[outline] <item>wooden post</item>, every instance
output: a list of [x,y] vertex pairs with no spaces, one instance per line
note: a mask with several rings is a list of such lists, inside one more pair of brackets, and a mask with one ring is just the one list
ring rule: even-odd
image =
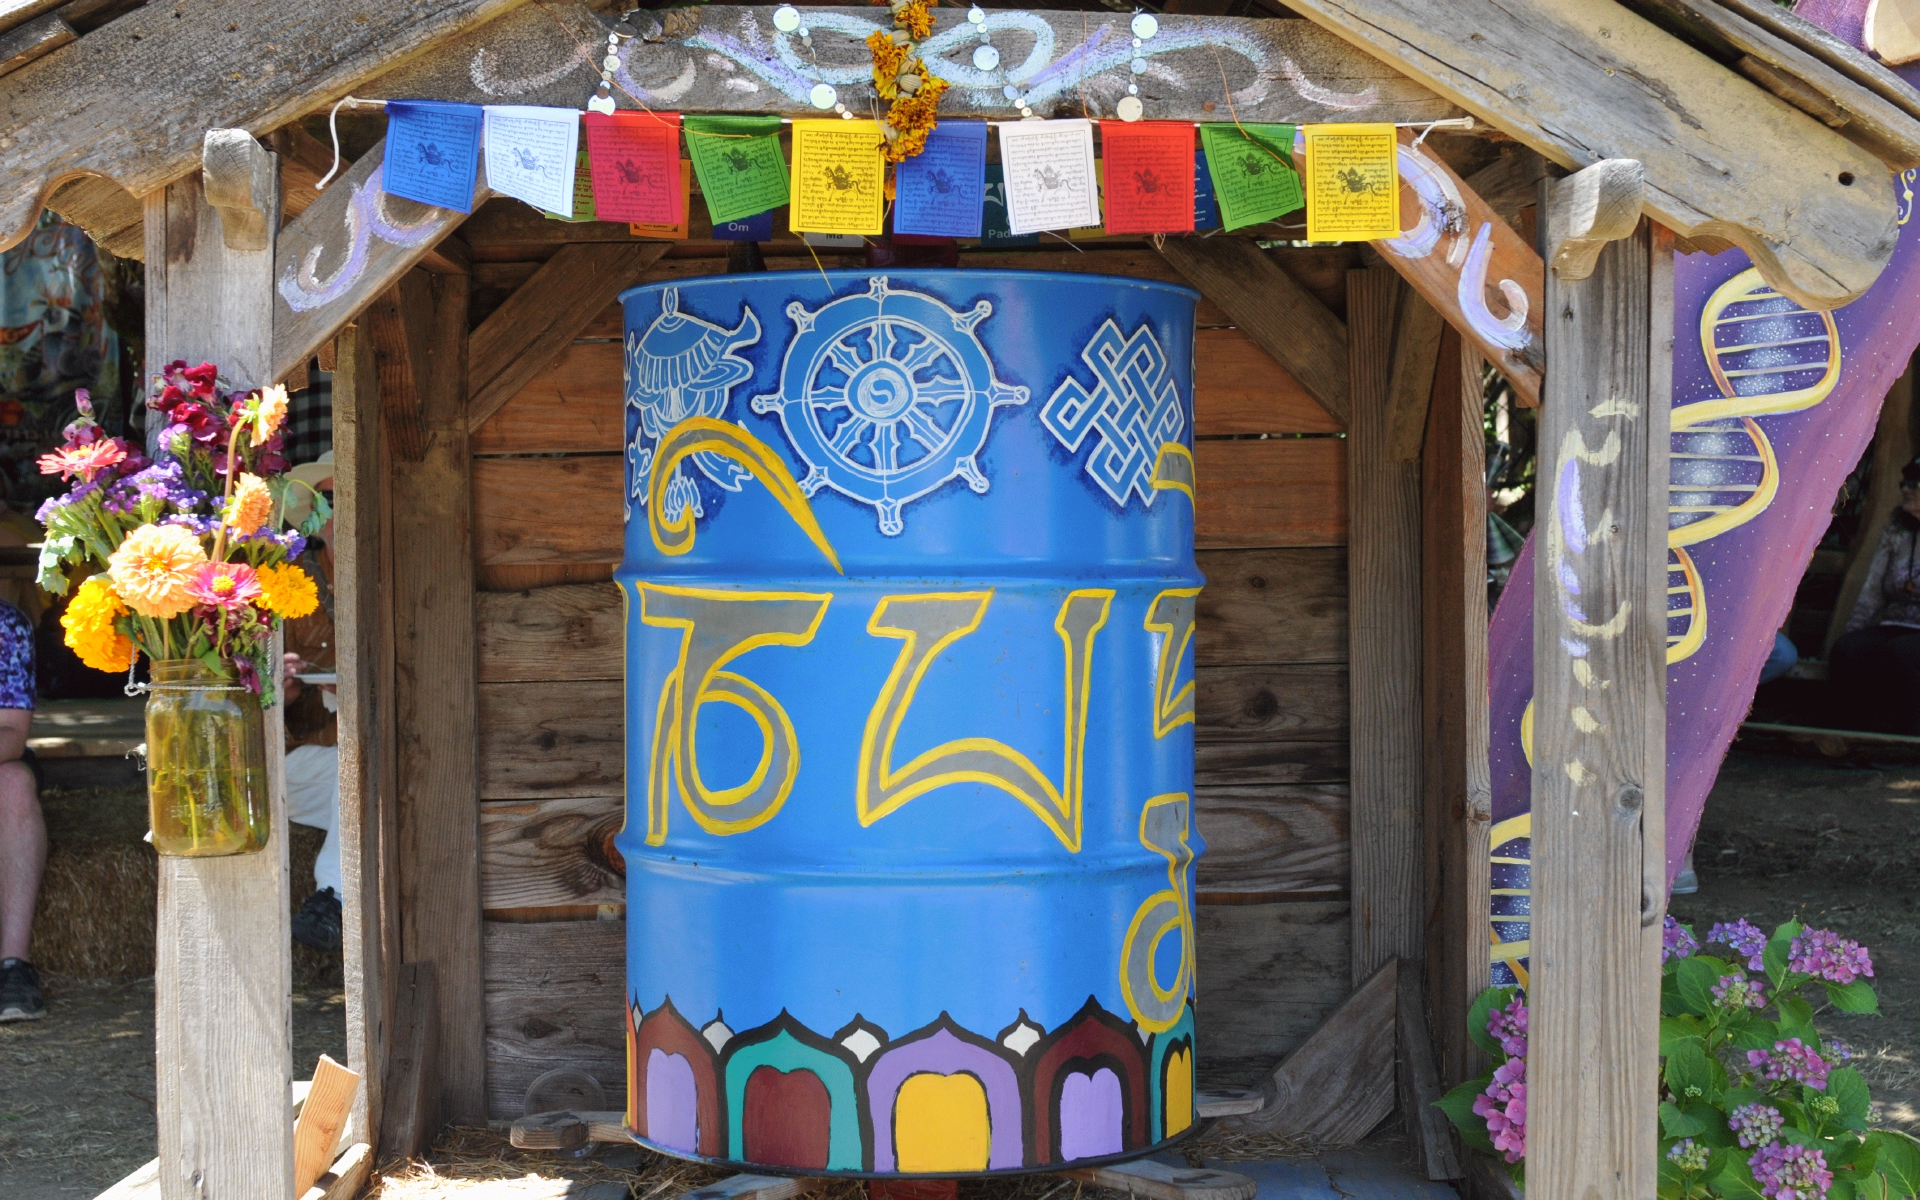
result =
[[[434,964],[440,1037],[434,1060],[440,1083],[440,1115],[448,1121],[472,1124],[487,1118],[484,1093],[485,1042],[482,996],[476,693],[467,388],[467,277],[434,274],[401,291],[400,320],[426,322],[421,370],[402,372],[380,363],[381,380],[410,374],[415,398],[382,394],[382,413],[417,413],[425,436],[419,461],[393,463],[391,490],[393,557],[390,592],[394,615],[395,705],[399,811],[399,881],[404,962]],[[376,327],[375,345],[388,341]]]
[[[290,913],[282,706],[275,705],[266,720],[271,820],[268,846],[259,853],[205,859],[164,857],[159,860],[156,984],[158,1176],[164,1200],[290,1196],[295,1178],[291,1106]],[[271,377],[273,245],[280,218],[275,159],[240,130],[209,132],[203,171],[149,195],[145,204],[148,363],[213,361],[235,387],[267,385]],[[226,208],[250,196],[258,223],[229,221],[207,202],[209,192]]]
[[1450,327],[1442,338],[1424,444],[1422,569],[1424,756],[1423,790],[1426,825],[1426,904],[1427,986],[1442,1082],[1449,1087],[1479,1073],[1485,1063],[1467,1033],[1467,1011],[1490,977],[1488,937],[1491,793],[1489,770],[1486,548],[1482,360]]
[[1390,270],[1376,269],[1348,273],[1348,341],[1350,370],[1349,521],[1351,719],[1351,795],[1352,983],[1357,986],[1394,958],[1423,959],[1421,871],[1422,866],[1420,673],[1421,595],[1420,468],[1418,462],[1391,462],[1391,375],[1398,276]]
[[[1672,289],[1670,236],[1641,220],[1629,235],[1600,249],[1584,279],[1550,269],[1546,287],[1547,372],[1539,440],[1534,610],[1533,901],[1528,1193],[1538,1200],[1642,1200],[1656,1191],[1660,920],[1664,907],[1665,560]],[[1583,175],[1632,191],[1639,177],[1606,162],[1543,188],[1543,258],[1578,263],[1585,255],[1560,256],[1563,244],[1598,227],[1582,217],[1639,207],[1630,194],[1581,205]]]

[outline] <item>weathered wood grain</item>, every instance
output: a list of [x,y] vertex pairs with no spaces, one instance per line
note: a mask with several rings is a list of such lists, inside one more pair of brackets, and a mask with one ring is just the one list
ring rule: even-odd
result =
[[622,920],[529,924],[486,922],[484,929],[484,1007],[486,1022],[486,1110],[491,1119],[520,1117],[527,1087],[538,1075],[562,1065],[592,1074],[609,1096],[625,1094],[625,1030],[626,922]]
[[1195,661],[1202,665],[1345,662],[1348,654],[1347,619],[1347,553],[1340,548],[1311,548],[1200,551],[1196,558],[1207,583],[1196,603]]
[[294,1143],[295,1163],[294,1196],[303,1196],[331,1165],[360,1082],[360,1076],[322,1053],[313,1072],[310,1087],[295,1124]]
[[1420,476],[1418,463],[1390,461],[1389,377],[1397,280],[1391,272],[1376,269],[1349,274],[1349,321],[1353,404],[1351,437],[1349,658],[1352,674],[1353,984],[1357,986],[1395,958],[1418,959],[1422,951],[1420,756]]
[[[577,562],[619,562],[623,552],[623,507],[624,459],[616,455],[584,455],[562,458],[477,458],[471,462],[475,559],[482,564]],[[543,498],[538,506],[525,503],[529,495]],[[554,513],[568,514],[564,522],[551,519]]]
[[618,679],[479,685],[477,692],[480,751],[478,762],[478,795],[489,800],[622,794],[625,776],[625,727],[623,682]]
[[611,841],[624,824],[625,796],[617,794],[530,802],[490,802],[480,805],[482,904],[487,909],[573,905],[626,904],[624,863]]
[[1717,0],[1720,5],[1834,68],[1847,78],[1916,116],[1920,116],[1920,99],[1902,77],[1887,66],[1807,19],[1766,0]]
[[1251,1177],[1227,1170],[1170,1165],[1149,1158],[1109,1166],[1062,1171],[1063,1176],[1080,1184],[1116,1191],[1136,1200],[1253,1200],[1259,1189],[1259,1183]]
[[389,1042],[390,1052],[383,1083],[385,1099],[379,1126],[379,1143],[386,1156],[422,1157],[441,1126],[440,1091],[437,1074],[440,1002],[434,965],[430,962],[397,964],[394,973],[395,1006]]
[[1390,959],[1368,976],[1262,1084],[1267,1103],[1256,1113],[1226,1119],[1229,1129],[1254,1130],[1286,1136],[1308,1136],[1331,1145],[1358,1142],[1391,1113],[1395,1098],[1395,1015],[1397,1004],[1397,959]]
[[1877,157],[1631,12],[1572,0],[1300,0],[1292,8],[1418,79],[1564,167],[1576,169],[1609,157],[1638,157],[1646,166],[1649,214],[1676,233],[1724,236],[1746,251],[1771,284],[1807,308],[1831,309],[1862,295],[1889,260],[1896,240],[1891,175]]
[[[1241,121],[1430,120],[1452,113],[1452,105],[1304,22],[1168,15],[1143,52],[1156,69],[1139,82],[1148,117],[1156,119],[1227,120],[1227,87]],[[626,46],[615,103],[702,112],[772,112],[795,117],[817,115],[806,97],[816,81],[837,85],[849,103],[864,106],[872,63],[862,40],[885,23],[865,8],[809,8],[813,55],[772,27],[770,7],[712,6],[666,35],[658,29]],[[575,0],[522,10],[364,86],[356,94],[577,107],[599,81],[591,57],[611,21]],[[1129,82],[1124,66],[1133,56],[1126,14],[1035,12],[1029,18],[990,12],[986,26],[1008,62],[1023,62],[1034,48],[1033,18],[1046,22],[1054,49],[1051,68],[1037,73],[1028,95],[1037,112],[1111,117]],[[974,69],[965,10],[935,11],[935,34],[923,45],[933,69],[956,85],[941,105],[943,116],[1005,118],[1017,111],[1001,92],[1003,76]],[[792,71],[761,47],[782,47],[810,63],[806,72]]]
[[1345,739],[1336,741],[1279,741],[1252,743],[1203,742],[1196,745],[1196,785],[1202,788],[1213,786],[1263,786],[1306,783],[1345,782],[1350,772],[1350,749]]
[[1275,358],[1238,329],[1196,330],[1194,376],[1195,435],[1201,437],[1256,434],[1335,433],[1344,429]]
[[1349,411],[1345,324],[1249,240],[1244,238],[1167,238],[1159,252],[1193,285],[1229,315],[1239,329],[1289,371],[1336,422],[1346,423]]
[[1340,893],[1348,891],[1348,788],[1341,784],[1196,789],[1195,818],[1208,849],[1199,861],[1197,889],[1209,893],[1236,892]]
[[[11,247],[29,231],[45,196],[62,181],[87,173],[106,176],[141,197],[198,169],[204,130],[232,126],[260,135],[340,96],[358,84],[444,40],[518,6],[523,0],[371,0],[356,7],[353,20],[319,20],[309,5],[266,6],[237,21],[227,6],[147,5],[0,79],[0,246]],[[103,81],[123,81],[123,86],[103,88]]]
[[62,6],[68,0],[4,0],[0,5],[0,32],[8,31],[27,22]]
[[1198,740],[1227,742],[1340,741],[1348,737],[1348,672],[1342,664],[1201,667],[1196,670],[1196,723]]
[[483,684],[527,681],[617,679],[623,676],[624,614],[618,587],[610,582],[546,587],[521,592],[483,593],[476,596],[477,678]]
[[119,257],[144,261],[145,249],[142,202],[109,179],[86,175],[55,187],[45,205],[64,219],[84,230],[96,245]]
[[481,592],[505,592],[576,583],[603,583],[612,581],[614,567],[613,563],[560,563],[562,564],[476,565],[476,585]]
[[1417,1149],[1429,1179],[1441,1181],[1462,1177],[1454,1145],[1455,1133],[1437,1104],[1445,1092],[1440,1082],[1427,1017],[1424,978],[1421,963],[1402,961],[1398,964],[1396,1009],[1397,1095],[1403,1125],[1409,1145]]
[[1196,543],[1201,549],[1221,549],[1345,545],[1347,538],[1347,493],[1346,442],[1332,438],[1280,438],[1272,439],[1201,440],[1195,446],[1197,487]]
[[[1529,1192],[1617,1200],[1645,1196],[1654,1189],[1658,1147],[1655,1108],[1660,925],[1666,878],[1652,866],[1664,816],[1666,502],[1671,312],[1671,253],[1644,221],[1636,234],[1605,249],[1591,278],[1572,282],[1550,272],[1547,280],[1549,377],[1541,415],[1538,494],[1548,499],[1536,526],[1534,645],[1532,1036],[1529,1058]],[[1558,212],[1543,203],[1544,244],[1554,243]]]
[[1249,1086],[1268,1076],[1282,1057],[1301,1043],[1348,996],[1349,905],[1341,901],[1292,901],[1241,905],[1204,905],[1196,908],[1198,1005],[1207,1018],[1197,1022],[1197,1065],[1203,1088]]
[[77,35],[71,26],[57,13],[48,13],[0,33],[0,75],[10,73],[75,40]]
[[1438,311],[1408,285],[1399,290],[1386,405],[1386,459],[1397,464],[1419,460],[1442,334],[1446,323]]
[[[287,1097],[292,1082],[290,916],[282,705],[266,710],[265,730],[270,808],[268,845],[257,853],[209,858],[160,857],[155,984],[159,1193],[167,1200],[208,1195],[291,1195],[293,1182],[293,1136]],[[235,386],[265,385],[272,332],[269,304],[273,258],[271,234],[264,249],[236,251],[220,235],[220,218],[206,202],[199,174],[191,174],[147,200],[147,348],[153,360],[215,361]],[[267,228],[278,228],[277,188],[267,195]]]
[[[387,195],[379,187],[385,147],[384,140],[358,159],[281,233],[276,264],[273,359],[280,378],[306,359],[370,302],[426,259],[465,218],[462,213]],[[488,197],[483,171],[476,176],[475,206]]]

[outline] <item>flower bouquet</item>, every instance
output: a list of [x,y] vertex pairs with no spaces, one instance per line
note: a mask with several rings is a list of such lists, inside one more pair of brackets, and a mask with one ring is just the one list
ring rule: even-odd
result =
[[[1898,1131],[1869,1128],[1869,1091],[1857,1068],[1844,1065],[1854,1052],[1836,1039],[1823,1039],[1813,1025],[1815,999],[1845,1013],[1878,1013],[1871,958],[1865,948],[1834,933],[1788,922],[1769,936],[1744,919],[1712,925],[1704,950],[1691,929],[1667,917],[1664,933],[1659,1114],[1661,1156],[1657,1192],[1661,1200],[1764,1197],[1768,1200],[1905,1200],[1920,1194],[1920,1142]],[[1469,1145],[1501,1153],[1519,1180],[1526,1151],[1525,1097],[1526,1005],[1514,988],[1484,992],[1470,1014],[1469,1033],[1498,1063],[1489,1074],[1455,1088],[1439,1103]]]
[[274,635],[281,619],[302,617],[317,607],[317,585],[294,561],[331,512],[319,494],[301,530],[282,530],[290,487],[280,432],[288,404],[284,387],[230,391],[209,362],[192,368],[177,360],[155,381],[149,407],[165,423],[154,462],[125,439],[109,437],[94,420],[86,392],[77,393],[78,419],[65,430],[66,444],[40,460],[41,471],[71,481],[69,492],[46,502],[37,515],[45,530],[37,582],[50,593],[65,594],[72,578],[79,584],[62,617],[65,641],[88,667],[131,674],[138,653],[153,661],[147,719],[150,806],[155,846],[161,853],[201,856],[257,851],[266,844],[267,804],[262,706],[274,703]]

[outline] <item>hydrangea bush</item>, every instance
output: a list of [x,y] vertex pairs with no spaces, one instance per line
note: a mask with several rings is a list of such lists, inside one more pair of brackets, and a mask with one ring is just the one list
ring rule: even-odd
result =
[[[1788,922],[1769,936],[1745,920],[1712,925],[1704,941],[1669,917],[1665,927],[1662,986],[1659,1197],[1663,1200],[1907,1200],[1920,1195],[1920,1142],[1897,1131],[1869,1129],[1869,1092],[1844,1043],[1822,1037],[1812,1024],[1816,1002],[1847,1013],[1878,1013],[1871,957],[1865,948],[1832,932]],[[1468,1144],[1502,1156],[1515,1178],[1523,1181],[1526,1150],[1525,1081],[1528,1018],[1525,997],[1514,987],[1483,992],[1470,1014],[1470,1035],[1494,1062],[1489,1072],[1454,1089],[1439,1103]]]

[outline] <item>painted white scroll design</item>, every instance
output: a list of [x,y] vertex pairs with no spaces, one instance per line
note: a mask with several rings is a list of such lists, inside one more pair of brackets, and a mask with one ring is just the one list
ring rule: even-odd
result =
[[354,187],[344,217],[346,255],[331,275],[322,277],[317,266],[328,245],[317,240],[298,265],[288,264],[277,284],[278,293],[294,312],[306,312],[331,303],[350,293],[369,265],[372,238],[402,247],[414,247],[433,239],[446,229],[450,211],[423,205],[424,215],[410,222],[397,221],[387,209],[388,199],[382,190],[384,164]]

